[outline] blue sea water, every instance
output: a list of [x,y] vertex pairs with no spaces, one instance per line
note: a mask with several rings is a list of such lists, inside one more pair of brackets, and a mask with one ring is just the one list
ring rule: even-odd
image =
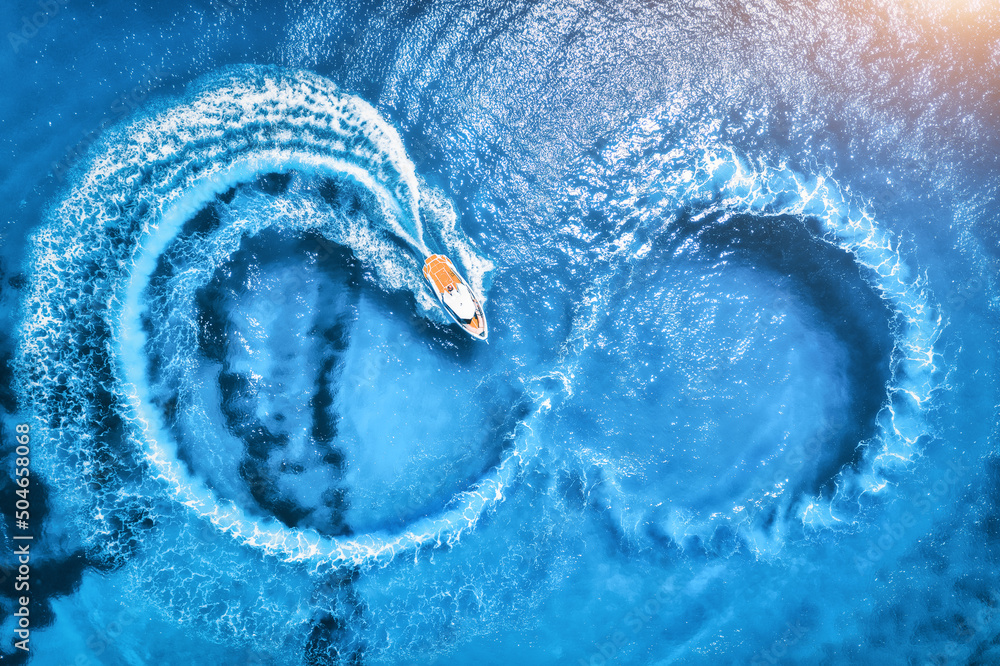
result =
[[[2,6],[0,159],[0,448],[4,464],[0,554],[0,662],[44,665],[609,664],[1000,664],[1000,476],[997,374],[1000,7],[976,0],[563,2],[495,3],[190,0],[179,4],[9,0]],[[420,274],[424,255],[447,253],[484,301],[490,344],[471,340],[444,315]],[[18,424],[30,426],[30,525],[15,522]],[[17,591],[17,536],[30,536],[30,590]],[[30,642],[17,648],[21,595],[28,594]]]

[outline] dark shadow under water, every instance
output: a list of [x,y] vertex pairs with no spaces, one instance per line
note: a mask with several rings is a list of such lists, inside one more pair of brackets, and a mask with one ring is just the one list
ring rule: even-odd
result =
[[794,294],[817,313],[821,325],[839,341],[847,352],[847,366],[843,368],[849,399],[844,417],[821,429],[823,456],[815,478],[796,490],[812,493],[831,492],[837,474],[844,468],[856,469],[865,451],[865,444],[877,435],[879,414],[887,399],[887,387],[891,379],[891,362],[894,345],[892,327],[894,315],[888,304],[876,291],[870,271],[858,263],[852,254],[824,238],[818,220],[791,216],[728,215],[719,213],[693,221],[690,216],[683,216],[668,242],[676,246],[688,239],[696,239],[699,255],[711,260],[731,262],[765,272],[792,286]]

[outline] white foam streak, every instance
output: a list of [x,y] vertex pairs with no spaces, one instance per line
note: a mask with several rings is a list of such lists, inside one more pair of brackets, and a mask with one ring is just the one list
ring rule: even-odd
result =
[[[752,166],[728,146],[708,142],[690,152],[675,150],[650,158],[645,183],[632,189],[620,205],[633,213],[642,225],[663,224],[663,220],[634,209],[639,199],[652,193],[667,200],[656,208],[660,211],[694,211],[692,222],[716,214],[745,214],[775,216],[795,216],[820,220],[826,239],[852,254],[858,264],[870,270],[869,281],[895,315],[891,323],[894,342],[891,364],[891,378],[880,418],[880,430],[876,443],[868,443],[860,471],[842,470],[835,482],[837,490],[834,497],[790,497],[778,492],[773,499],[810,528],[841,527],[851,523],[861,494],[879,492],[887,487],[886,473],[909,466],[919,457],[923,443],[933,434],[927,417],[935,392],[942,387],[941,357],[936,348],[944,323],[928,292],[925,276],[915,275],[900,252],[898,241],[879,227],[864,205],[848,197],[833,179],[825,175],[806,176],[783,164],[773,167],[765,165]],[[563,351],[563,358],[578,356],[591,342],[591,333],[611,306],[608,300],[616,293],[602,284],[594,284],[581,300],[574,314],[573,327]],[[779,526],[763,532],[739,510],[723,518],[739,522],[749,544],[761,555],[774,554],[783,548],[784,537]],[[714,529],[713,517],[700,524],[672,519],[671,526],[679,531],[674,536],[680,544],[686,535],[696,533],[707,538]],[[645,248],[636,248],[628,228],[620,229],[613,253],[627,261]],[[622,151],[609,147],[611,163],[624,159]]]
[[[873,285],[895,314],[892,377],[883,410],[887,415],[878,446],[870,447],[865,456],[867,470],[857,475],[842,471],[838,486],[844,495],[855,495],[859,492],[877,492],[886,486],[884,475],[889,470],[912,463],[920,453],[920,442],[932,434],[926,417],[933,394],[940,386],[939,352],[934,349],[943,329],[942,318],[928,296],[923,276],[914,277],[892,237],[878,227],[869,212],[847,197],[834,181],[821,175],[808,178],[787,167],[751,169],[731,150],[705,151],[697,170],[701,178],[695,177],[686,192],[696,200],[722,196],[713,209],[764,215],[794,215],[820,219],[829,239],[852,254],[860,265],[870,268],[875,277]],[[804,523],[815,526],[832,526],[839,521],[832,506],[824,511],[817,511],[820,497],[804,501],[798,513]]]
[[[240,542],[290,562],[311,561],[316,571],[388,561],[400,551],[455,542],[462,531],[473,528],[484,510],[501,500],[505,488],[513,481],[523,451],[515,446],[501,464],[471,489],[457,496],[441,515],[420,521],[399,534],[375,533],[349,538],[332,538],[251,516],[231,501],[218,497],[181,462],[152,394],[146,374],[145,296],[159,259],[187,221],[222,193],[261,174],[295,172],[351,179],[374,196],[374,233],[344,228],[335,241],[348,243],[364,258],[377,233],[389,232],[408,245],[417,260],[391,255],[374,269],[376,275],[414,274],[405,280],[388,280],[423,293],[418,260],[429,253],[428,237],[438,245],[457,244],[461,262],[480,291],[489,264],[456,229],[454,215],[435,218],[434,212],[448,209],[442,194],[434,192],[432,206],[421,211],[421,184],[397,134],[368,103],[339,91],[331,82],[310,73],[239,66],[199,83],[187,101],[110,133],[75,188],[33,238],[34,272],[22,319],[19,373],[37,410],[38,426],[52,444],[43,467],[67,508],[78,505],[80,514],[96,513],[150,493],[150,487],[105,488],[94,480],[118,472],[90,446],[92,424],[117,407],[125,426],[124,438],[148,467],[146,478],[160,484],[176,502]],[[246,226],[224,230],[211,240],[216,251],[173,287],[184,293],[170,305],[190,310],[195,289],[242,237],[262,230]],[[299,226],[322,233],[331,220],[303,219]],[[101,387],[116,397],[113,405],[100,404]],[[192,340],[193,320],[176,333]],[[99,540],[94,532],[84,539],[92,543]]]

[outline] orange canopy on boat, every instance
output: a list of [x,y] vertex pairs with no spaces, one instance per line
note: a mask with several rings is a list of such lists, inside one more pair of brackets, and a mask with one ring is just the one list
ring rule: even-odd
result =
[[425,277],[432,283],[439,293],[444,293],[450,285],[453,289],[461,280],[455,271],[453,265],[449,259],[443,255],[435,254],[428,257],[425,262],[423,269]]

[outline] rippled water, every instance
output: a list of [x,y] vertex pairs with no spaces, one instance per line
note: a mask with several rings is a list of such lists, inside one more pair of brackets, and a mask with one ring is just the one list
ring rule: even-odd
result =
[[[1000,9],[970,0],[795,4],[775,1],[638,3],[358,4],[200,0],[182,8],[16,4],[7,12],[2,183],[3,452],[13,474],[16,423],[31,424],[31,652],[16,649],[13,545],[4,554],[2,658],[39,664],[997,664],[997,416],[996,176]],[[450,323],[420,275],[424,256],[447,253],[484,301],[491,343],[475,342]],[[4,540],[18,536],[13,477],[5,483]]]

